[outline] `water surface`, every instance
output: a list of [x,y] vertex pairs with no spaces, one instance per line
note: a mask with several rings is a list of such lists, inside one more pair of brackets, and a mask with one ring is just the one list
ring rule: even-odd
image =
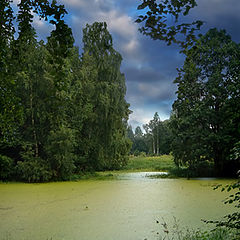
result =
[[129,173],[121,175],[118,180],[88,180],[76,182],[63,182],[39,184],[26,184],[20,183],[0,184],[0,239],[9,238],[12,240],[44,240],[52,238],[54,240],[112,240],[157,239],[157,233],[161,234],[163,229],[161,225],[156,223],[156,219],[161,223],[165,221],[172,226],[174,217],[178,219],[180,226],[197,227],[202,227],[205,225],[199,219],[216,219],[233,210],[221,202],[228,194],[212,190],[212,186],[220,183],[225,184],[230,183],[230,180],[205,179],[188,180],[182,179],[154,179],[146,178],[145,175],[150,173]]

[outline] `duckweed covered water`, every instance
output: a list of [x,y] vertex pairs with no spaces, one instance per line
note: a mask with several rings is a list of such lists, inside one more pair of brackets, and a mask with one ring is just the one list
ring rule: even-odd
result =
[[[216,219],[226,214],[231,210],[231,206],[223,205],[222,200],[229,194],[211,190],[213,186],[220,183],[225,184],[230,183],[230,180],[205,179],[204,180],[166,179],[154,179],[146,178],[144,173],[133,175],[135,174],[121,175],[118,180],[107,180],[103,181],[95,180],[90,180],[75,182],[62,182],[42,184],[28,184],[18,183],[0,184],[0,239],[21,240],[44,240],[48,239],[59,240],[112,240],[157,239],[158,235],[163,233],[163,228],[161,224],[163,220],[172,226],[175,216],[179,221],[180,227],[184,226],[193,227],[207,227],[199,220],[204,219]],[[156,219],[160,222],[158,225]]]

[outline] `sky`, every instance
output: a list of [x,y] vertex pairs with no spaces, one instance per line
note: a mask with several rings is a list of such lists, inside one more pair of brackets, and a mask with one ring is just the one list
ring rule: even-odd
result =
[[[58,3],[64,4],[68,14],[65,19],[68,24],[72,29],[75,40],[75,44],[82,50],[82,31],[86,24],[91,24],[96,21],[101,22],[106,22],[109,30],[113,38],[113,46],[122,56],[123,60],[122,62],[121,71],[125,74],[127,90],[126,99],[130,104],[130,108],[133,112],[129,118],[129,123],[134,128],[147,123],[152,119],[155,112],[157,111],[162,121],[170,117],[172,105],[176,97],[177,88],[173,82],[177,75],[177,68],[180,68],[184,62],[184,55],[179,53],[180,47],[175,45],[167,46],[165,43],[158,40],[153,40],[146,36],[143,36],[137,29],[141,26],[135,22],[140,12],[136,9],[142,0],[58,0]],[[215,27],[219,29],[226,29],[234,41],[239,42],[240,38],[239,24],[240,22],[240,0],[197,0],[198,6],[191,10],[186,20],[190,22],[199,19],[205,21],[201,31],[204,35],[208,29]],[[33,24],[36,29],[39,38],[44,39],[52,29],[50,25],[36,17]],[[19,0],[14,0],[15,3]]]

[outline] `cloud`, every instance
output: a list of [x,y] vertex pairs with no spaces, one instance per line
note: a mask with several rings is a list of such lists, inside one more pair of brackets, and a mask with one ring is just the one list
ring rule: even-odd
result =
[[175,97],[176,86],[173,83],[174,78],[169,78],[169,76],[162,74],[160,70],[155,69],[151,68],[143,68],[139,69],[135,68],[129,68],[125,69],[125,73],[127,85],[127,92],[131,97],[131,101],[136,100],[133,102],[142,102],[144,96],[145,101],[166,101],[174,99]]
[[87,0],[89,1],[81,0],[63,0],[61,1],[71,13],[70,24],[73,29],[73,32],[77,40],[77,44],[81,46],[82,31],[81,29],[85,27],[86,23],[91,24],[96,21],[101,22],[107,22],[109,32],[113,35],[114,48],[123,56],[123,59],[128,59],[128,64],[140,65],[140,62],[144,60],[144,56],[141,51],[141,44],[139,40],[139,36],[138,27],[133,18],[124,12],[122,10],[117,2],[113,0]]
[[37,35],[39,39],[46,39],[46,37],[50,36],[51,31],[54,29],[54,26],[50,24],[49,24],[45,21],[44,20],[40,20],[40,19],[35,13],[34,15],[33,22],[33,26],[36,30],[37,28]]
[[239,28],[240,16],[239,12],[240,8],[240,1],[238,0],[210,0],[212,1],[206,0],[197,0],[197,2],[198,6],[190,11],[189,18],[196,20],[197,19],[203,20],[205,23],[202,29],[204,33],[210,28],[226,29],[229,35],[230,34],[231,35],[234,41],[240,41],[240,35]]
[[142,127],[145,124],[149,123],[151,119],[153,119],[155,112],[159,112],[158,113],[160,117],[161,121],[163,121],[169,118],[169,114],[170,116],[172,102],[163,102],[159,104],[153,103],[155,104],[145,104],[147,105],[133,107],[133,113],[129,116],[129,120],[128,123],[134,128],[136,128],[138,126]]
[[172,86],[169,84],[163,84],[160,82],[158,83],[153,84],[145,83],[139,83],[138,86],[139,94],[141,95],[145,94],[143,95],[147,98],[145,99],[150,99],[153,101],[160,100],[158,101],[169,99],[172,97]]
[[130,115],[129,120],[129,124],[134,128],[136,128],[138,126],[142,127],[142,125],[147,123],[152,119],[153,115],[151,111],[141,108],[137,108],[133,110],[135,111]]
[[147,123],[152,119],[155,112],[159,113],[161,120],[169,118],[171,111],[171,107],[176,97],[175,95],[176,87],[172,83],[171,79],[168,78],[168,76],[165,76],[158,71],[152,68],[138,69],[131,68],[126,70],[127,82],[126,80],[127,88],[127,101],[131,104],[130,108],[133,112],[130,116],[129,122],[133,127],[140,126]]

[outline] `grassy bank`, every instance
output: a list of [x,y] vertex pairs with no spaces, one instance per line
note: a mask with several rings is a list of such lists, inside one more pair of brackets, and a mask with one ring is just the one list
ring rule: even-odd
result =
[[179,177],[183,178],[206,177],[212,177],[216,176],[214,172],[213,163],[211,163],[207,161],[196,164],[194,168],[190,169],[189,169],[185,167],[177,167],[174,162],[173,157],[174,156],[168,155],[161,155],[163,156],[149,157],[140,156],[138,157],[130,157],[128,164],[123,168],[123,171],[164,171],[169,173],[166,175],[154,175],[154,177],[164,178],[162,177],[173,178]]
[[123,170],[132,171],[169,171],[175,169],[176,167],[173,161],[173,157],[170,155],[161,155],[163,156],[151,157],[130,157],[128,164],[123,168]]
[[92,172],[84,172],[81,174],[73,175],[69,180],[84,180],[91,179],[96,180],[115,179],[119,173],[138,172],[168,172],[168,174],[162,174],[149,176],[155,178],[183,178],[206,177],[215,177],[212,170],[212,166],[208,165],[202,165],[196,166],[196,169],[191,170],[184,167],[178,168],[175,164],[172,155],[162,155],[160,156],[149,157],[143,156],[137,156],[139,157],[131,156],[129,159],[128,164],[119,170],[106,171],[96,172],[90,173]]
[[118,174],[132,172],[145,172],[158,171],[171,172],[176,170],[176,167],[173,161],[173,157],[170,155],[161,155],[163,156],[153,157],[130,157],[127,165],[122,168],[121,170],[117,170],[96,172],[84,172],[80,174],[71,175],[70,181],[87,180],[91,179],[94,180],[109,180],[117,178]]

